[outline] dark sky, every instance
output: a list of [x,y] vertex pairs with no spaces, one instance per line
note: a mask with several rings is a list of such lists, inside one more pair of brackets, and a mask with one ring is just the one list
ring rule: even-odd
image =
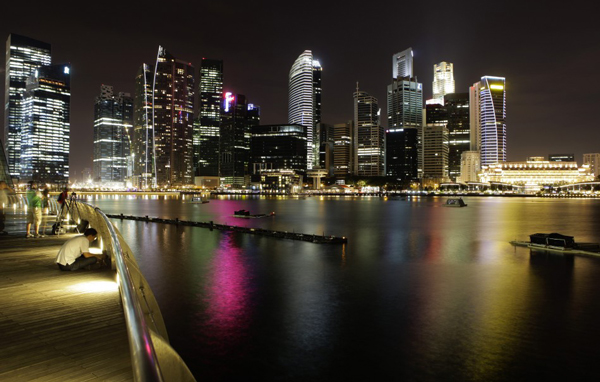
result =
[[[246,95],[250,102],[261,105],[261,123],[266,124],[287,123],[287,85],[289,68],[301,52],[310,48],[323,67],[323,123],[341,123],[352,118],[352,94],[359,80],[361,89],[377,97],[385,117],[386,87],[391,81],[391,55],[412,46],[414,52],[415,74],[424,85],[425,98],[431,98],[433,64],[442,61],[454,62],[456,92],[464,92],[483,75],[505,76],[507,81],[507,114],[508,160],[522,160],[529,156],[546,156],[552,153],[574,153],[579,163],[584,152],[600,152],[600,121],[595,118],[600,108],[600,29],[592,2],[561,2],[559,6],[551,6],[549,2],[458,1],[361,1],[359,5],[341,1],[214,1],[149,1],[132,3],[127,1],[69,2],[11,2],[0,7],[0,39],[3,43],[12,32],[51,43],[53,63],[71,62],[72,66],[71,157],[72,177],[91,165],[94,100],[102,84],[114,85],[115,90],[133,93],[135,73],[142,63],[153,63],[159,43],[176,57],[190,62],[198,69],[202,57],[224,59],[226,90]],[[4,82],[4,61],[2,57],[0,81]]]

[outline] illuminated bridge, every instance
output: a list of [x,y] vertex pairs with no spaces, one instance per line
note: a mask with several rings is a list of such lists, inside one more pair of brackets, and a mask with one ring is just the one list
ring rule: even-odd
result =
[[86,204],[78,203],[78,220],[87,220],[99,233],[100,250],[105,251],[111,258],[111,268],[70,272],[61,272],[55,264],[56,254],[65,240],[75,234],[52,235],[41,238],[25,238],[25,215],[15,206],[6,209],[9,235],[0,235],[0,336],[2,343],[0,347],[0,381],[42,380],[47,381],[85,380],[110,381],[191,381],[195,380],[177,353],[170,347],[162,316],[155,299],[128,246],[103,213]]

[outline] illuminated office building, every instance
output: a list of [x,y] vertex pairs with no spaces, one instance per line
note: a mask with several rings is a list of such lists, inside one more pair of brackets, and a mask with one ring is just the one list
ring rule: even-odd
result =
[[[193,119],[194,97],[194,67],[189,63],[175,58],[162,47],[159,47],[156,63],[153,70],[145,63],[140,70],[136,81],[135,122],[135,161],[141,187],[156,186],[164,187],[193,185]],[[153,75],[148,76],[151,70]]]
[[20,177],[21,140],[22,134],[22,124],[25,117],[23,107],[23,97],[26,90],[27,81],[36,68],[51,64],[51,45],[31,38],[15,34],[10,34],[6,43],[5,90],[4,139],[10,174],[14,177]]
[[453,182],[460,176],[461,166],[461,157],[463,152],[470,151],[471,134],[470,123],[469,93],[453,93],[444,95],[444,109],[446,110],[447,120],[449,154],[448,155],[448,175]]
[[195,176],[214,177],[219,176],[219,131],[221,120],[223,97],[223,61],[203,58],[200,70],[199,89],[199,104],[198,117],[194,123],[194,165],[196,169]]
[[[417,163],[417,177],[420,178],[422,174],[423,159],[421,146],[422,140],[423,112],[423,91],[422,86],[413,75],[413,58],[412,49],[410,48],[393,56],[393,76],[392,82],[387,88],[387,111],[388,129],[386,133],[386,174],[401,179],[412,179],[412,163],[405,162],[405,160],[412,161],[412,136],[416,137],[417,141],[415,142],[417,153],[416,157]],[[407,129],[416,129],[415,133],[407,133]],[[392,144],[400,144],[405,146],[394,148]],[[388,164],[392,167],[387,169]]]
[[60,65],[42,66],[35,70],[28,80],[22,102],[23,114],[23,120],[21,128],[21,156],[20,175],[22,180],[65,186],[69,180],[70,112],[70,65]]
[[138,71],[135,81],[134,106],[133,114],[134,118],[132,140],[133,176],[133,184],[138,187],[147,188],[156,186],[155,167],[154,154],[155,150],[154,141],[153,116],[153,69],[148,64],[143,64]]
[[306,126],[295,124],[297,125],[264,125],[252,126],[252,130],[250,159],[251,173],[260,175],[261,171],[274,172],[279,172],[282,170],[293,170],[295,174],[306,174],[306,140]]
[[353,162],[355,167],[353,173],[360,176],[382,176],[384,173],[384,131],[380,123],[380,109],[376,98],[363,91],[357,90],[354,94],[354,154],[355,158]]
[[591,173],[597,178],[600,174],[600,153],[586,153],[588,154],[583,154],[583,164],[588,164],[590,167]]
[[431,186],[435,184],[438,185],[448,180],[448,131],[445,123],[433,123],[427,124],[423,127],[423,184]]
[[305,50],[295,61],[291,68],[289,75],[289,116],[288,120],[289,124],[299,124],[307,127],[307,169],[311,169],[318,164],[318,153],[319,147],[318,136],[316,136],[316,126],[321,120],[321,82],[322,68],[318,60],[314,59],[311,50]]
[[434,76],[433,85],[433,99],[435,102],[444,105],[444,95],[455,93],[455,83],[453,73],[453,63],[441,62],[437,64],[434,64],[434,68],[433,72]]
[[351,174],[354,167],[354,142],[353,138],[355,134],[353,121],[348,121],[347,123],[335,124],[333,126],[333,158],[334,176],[339,179],[345,179],[346,176]]
[[471,150],[476,150],[480,151],[481,159],[481,165],[486,166],[506,161],[507,149],[506,142],[506,103],[505,78],[501,77],[485,76],[481,78],[481,80],[473,85],[470,90],[471,130],[476,134],[477,138],[475,145],[471,144]]
[[223,104],[220,131],[220,171],[221,183],[232,188],[239,188],[249,185],[250,179],[250,171],[249,167],[250,157],[250,150],[252,127],[260,125],[260,111],[259,107],[247,102],[244,95],[235,95],[230,92],[225,92],[223,99]]
[[413,77],[413,56],[414,56],[412,48],[407,49],[393,55],[392,66],[393,66],[392,75],[393,78],[404,77]]
[[131,146],[130,135],[133,125],[133,100],[129,93],[120,93],[115,97],[112,86],[101,85],[101,96],[96,98],[94,110],[94,145],[93,168],[94,180],[99,182],[104,186],[124,186],[128,173],[128,161],[130,157],[130,150]]

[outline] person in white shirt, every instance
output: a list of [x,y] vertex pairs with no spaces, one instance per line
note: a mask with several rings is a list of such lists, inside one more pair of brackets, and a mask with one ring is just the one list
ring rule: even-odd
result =
[[90,243],[97,239],[97,230],[90,228],[85,230],[83,235],[76,236],[66,241],[59,251],[56,260],[56,262],[60,270],[65,271],[72,271],[94,264],[99,261],[104,262],[105,254],[97,255],[90,253],[89,248]]

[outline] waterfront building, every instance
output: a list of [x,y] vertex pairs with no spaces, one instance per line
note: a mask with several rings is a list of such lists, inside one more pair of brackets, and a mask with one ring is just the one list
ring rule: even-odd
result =
[[470,118],[469,93],[452,93],[444,95],[444,107],[446,111],[447,118],[448,140],[449,151],[448,158],[448,176],[453,182],[461,175],[461,157],[463,152],[470,150],[471,139]]
[[321,122],[317,124],[317,135],[319,138],[319,169],[322,169],[326,171],[328,176],[333,175],[333,149],[334,145],[333,134],[333,125]]
[[9,35],[6,44],[5,83],[4,136],[8,165],[11,176],[20,177],[21,149],[22,125],[25,116],[23,106],[23,99],[29,78],[37,68],[51,64],[51,45],[47,43],[13,33]]
[[549,161],[554,162],[575,162],[575,155],[573,154],[550,154],[548,158]]
[[460,176],[457,177],[456,181],[464,183],[469,182],[479,182],[479,177],[478,175],[481,169],[480,156],[479,151],[464,151],[461,153],[460,172]]
[[357,90],[354,94],[354,143],[354,168],[353,173],[360,176],[382,176],[384,172],[384,130],[380,123],[380,109],[376,98],[363,91],[359,91],[357,86]]
[[453,73],[453,64],[444,61],[433,65],[433,72],[434,78],[432,86],[433,86],[433,98],[434,102],[440,104],[444,105],[445,100],[444,99],[444,95],[455,93],[455,83]]
[[[194,98],[194,67],[187,62],[177,59],[160,46],[150,83],[148,76],[148,65],[143,65],[138,74],[138,78],[136,82],[136,107],[135,129],[138,134],[136,138],[136,158],[136,167],[144,172],[135,174],[143,179],[152,178],[152,186],[168,187],[175,186],[184,186],[193,184],[193,120]],[[141,185],[148,186],[148,181],[144,180]],[[146,162],[153,161],[151,166]]]
[[[470,90],[471,128],[475,130],[477,137],[476,149],[480,152],[482,166],[487,166],[506,161],[506,103],[505,78],[501,77],[485,76],[480,79],[482,80],[473,85]],[[471,144],[471,150],[475,149]]]
[[250,170],[253,182],[260,181],[263,189],[288,189],[293,185],[297,185],[296,181],[306,174],[307,153],[306,148],[306,127],[302,125],[258,125],[251,128],[252,134],[250,156]]
[[427,124],[423,127],[423,185],[438,188],[435,186],[448,181],[448,131],[445,123],[433,123]]
[[354,135],[354,126],[353,121],[348,121],[347,123],[335,124],[333,126],[333,136],[334,144],[333,149],[334,175],[338,180],[345,179],[346,176],[351,174],[355,164],[353,163],[354,157],[353,153],[354,151],[354,143],[353,139]]
[[153,119],[153,70],[149,65],[143,64],[138,71],[135,82],[134,105],[134,119],[132,139],[133,183],[135,186],[143,188],[156,187],[155,165],[155,153]]
[[[416,78],[408,77],[393,78],[392,84],[388,85],[387,96],[388,96],[387,103],[388,107],[387,110],[388,126],[389,130],[394,132],[411,128],[416,130],[417,144],[418,179],[422,173],[422,151],[421,146],[423,118],[423,99],[422,84],[416,81]],[[403,139],[397,140],[393,139],[393,142],[404,143]],[[390,144],[386,142],[386,150],[390,149]],[[402,148],[397,149],[402,151]]]
[[96,98],[94,110],[94,139],[93,162],[94,168],[93,172],[95,181],[99,182],[104,186],[115,186],[124,187],[128,176],[128,162],[130,158],[131,146],[130,134],[133,127],[133,99],[130,94],[121,92],[115,97],[112,86],[102,85],[100,96]]
[[310,169],[317,164],[318,158],[317,154],[319,147],[316,134],[316,126],[321,120],[321,86],[322,68],[320,62],[313,58],[313,53],[309,50],[305,50],[295,61],[292,66],[289,75],[289,105],[288,110],[289,114],[288,123],[306,126],[307,130],[307,169]]
[[600,174],[600,153],[586,153],[588,154],[583,154],[583,164],[588,164],[590,167],[592,174],[597,178]]
[[26,91],[23,95],[22,102],[23,121],[21,127],[20,174],[21,180],[65,186],[69,181],[70,116],[70,76],[71,68],[69,64],[57,65],[42,66],[35,70],[27,81]]
[[401,129],[397,128],[395,129],[387,129],[385,141],[386,143],[386,164],[385,166],[386,176],[391,177],[397,182],[401,182],[407,185],[418,180],[418,138],[419,130],[414,128],[409,128]]
[[222,108],[223,102],[223,61],[203,58],[200,69],[199,90],[199,103],[198,116],[194,123],[194,133],[193,138],[195,175],[202,177],[219,177],[219,138]]
[[485,183],[498,182],[507,184],[525,186],[526,191],[535,192],[539,191],[543,186],[556,186],[575,183],[592,181],[594,177],[588,164],[578,166],[576,162],[553,162],[545,160],[542,158],[530,158],[526,161],[516,162],[506,162],[489,165],[482,165],[480,177],[480,181]]
[[392,77],[394,78],[413,77],[413,60],[414,54],[412,48],[409,48],[405,50],[397,53],[393,55],[392,60]]
[[250,181],[249,161],[250,157],[251,133],[253,126],[259,125],[260,121],[260,110],[257,106],[247,103],[245,95],[234,95],[230,92],[226,92],[224,96],[220,130],[220,171],[221,183],[227,187],[240,188],[249,185]]

